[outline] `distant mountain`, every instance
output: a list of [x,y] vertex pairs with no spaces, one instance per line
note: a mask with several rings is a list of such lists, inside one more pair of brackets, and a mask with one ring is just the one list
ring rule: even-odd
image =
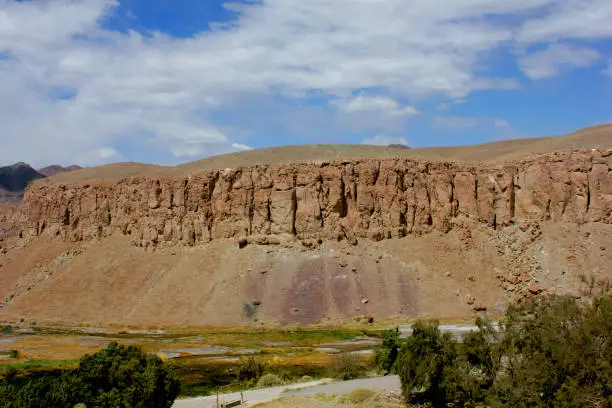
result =
[[65,167],[57,165],[52,165],[40,169],[37,171],[46,177],[49,177],[54,176],[61,173],[69,172],[82,169],[82,167],[75,165]]
[[31,181],[48,177],[62,173],[80,169],[80,166],[72,166],[64,167],[56,165],[46,167],[37,171],[29,165],[23,162],[19,162],[10,166],[0,167],[0,203],[13,202],[18,202],[22,199],[24,190]]
[[30,181],[46,177],[25,163],[21,162],[10,166],[0,167],[0,201],[9,202],[19,201],[22,197],[24,189],[25,189]]
[[410,147],[402,144],[391,144],[387,146],[390,148],[408,149],[412,149]]

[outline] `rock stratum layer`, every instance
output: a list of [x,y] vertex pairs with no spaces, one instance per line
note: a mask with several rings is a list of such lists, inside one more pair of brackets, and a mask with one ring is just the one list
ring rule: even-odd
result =
[[595,148],[546,154],[503,164],[479,164],[403,159],[362,159],[264,165],[217,170],[190,170],[187,175],[165,169],[116,181],[91,180],[61,185],[50,179],[30,185],[19,208],[11,207],[0,221],[10,233],[0,240],[0,321],[33,324],[171,326],[232,326],[246,324],[338,323],[368,320],[368,316],[391,322],[425,316],[443,319],[471,318],[475,312],[499,313],[510,303],[543,293],[588,294],[596,290],[609,290],[612,279],[612,191],[612,148]]
[[47,234],[75,241],[99,238],[117,233],[131,236],[135,244],[143,247],[163,245],[191,245],[222,238],[294,235],[300,239],[349,239],[369,238],[377,241],[436,231],[447,232],[456,225],[471,221],[481,223],[495,229],[522,221],[547,220],[582,224],[592,222],[610,223],[612,219],[612,149],[593,149],[586,151],[571,151],[546,155],[515,163],[487,167],[464,164],[427,162],[408,160],[363,160],[263,166],[196,173],[185,177],[133,177],[113,184],[55,185],[30,188],[25,195],[21,216],[26,227],[22,233],[29,237]]

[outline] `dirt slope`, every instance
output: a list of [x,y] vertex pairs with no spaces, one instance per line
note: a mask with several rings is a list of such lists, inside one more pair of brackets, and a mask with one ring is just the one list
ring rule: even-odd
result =
[[52,165],[39,169],[38,168],[38,172],[46,177],[49,177],[64,173],[78,170],[82,169],[82,167],[75,165],[68,166],[64,167],[59,165]]
[[[583,276],[601,282],[612,279],[612,150],[609,146],[612,127],[586,130],[560,139],[509,142],[513,149],[483,145],[455,154],[466,159],[486,155],[491,161],[477,163],[416,159],[388,153],[386,148],[355,147],[358,155],[385,153],[381,157],[333,160],[345,147],[313,147],[317,161],[272,164],[207,170],[208,164],[195,163],[176,169],[151,166],[145,175],[140,165],[126,164],[77,171],[55,177],[30,187],[20,208],[10,219],[21,226],[20,235],[0,241],[0,320],[79,325],[230,326],[246,324],[336,323],[367,315],[387,321],[427,316],[445,319],[471,318],[476,311],[501,312],[508,303],[544,293],[581,293]],[[244,162],[276,159],[267,152],[249,152]],[[215,166],[238,162],[234,156],[211,159]],[[128,172],[133,177],[113,182],[112,178]],[[557,152],[534,156],[540,149],[549,149]],[[69,175],[75,184],[58,184]],[[580,149],[566,149],[568,143],[575,143]]]

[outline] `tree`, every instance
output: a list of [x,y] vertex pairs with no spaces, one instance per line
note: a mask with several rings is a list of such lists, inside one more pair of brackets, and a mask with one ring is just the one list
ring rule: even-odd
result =
[[123,346],[113,342],[105,349],[92,355],[87,355],[81,358],[78,369],[64,372],[50,373],[40,376],[20,376],[13,372],[9,373],[0,384],[0,407],[8,408],[37,407],[41,408],[70,407],[80,403],[90,407],[111,408],[170,408],[180,390],[180,384],[173,370],[167,366],[156,356],[146,354],[140,348],[133,346]]
[[396,372],[395,365],[399,352],[400,341],[399,336],[399,327],[394,330],[383,330],[382,335],[382,343],[375,348],[375,364],[379,371],[386,375]]
[[540,299],[523,306],[511,307],[506,316],[505,331],[501,348],[503,365],[491,390],[489,400],[492,406],[539,407],[603,407],[612,405],[612,298],[608,296],[595,299],[591,304],[568,297],[557,297]]
[[572,297],[539,297],[525,304],[510,306],[503,320],[503,334],[497,333],[489,323],[481,319],[476,320],[477,330],[467,335],[462,344],[454,342],[449,334],[440,332],[437,322],[417,322],[412,335],[401,344],[396,366],[402,385],[403,394],[408,403],[429,403],[436,407],[452,403],[458,406],[486,405],[490,407],[545,408],[612,407],[612,296],[603,296],[598,298],[579,301]]
[[80,361],[77,373],[80,378],[92,387],[94,402],[96,406],[145,408],[170,408],[180,389],[180,384],[175,374],[169,367],[165,366],[157,356],[148,355],[136,346],[123,346],[113,342],[105,349],[91,356],[86,355]]
[[413,327],[413,333],[401,346],[396,368],[399,375],[405,400],[410,403],[432,402],[436,406],[441,406],[447,401],[453,401],[455,391],[457,352],[456,344],[449,333],[441,333],[438,321],[427,322],[419,321]]

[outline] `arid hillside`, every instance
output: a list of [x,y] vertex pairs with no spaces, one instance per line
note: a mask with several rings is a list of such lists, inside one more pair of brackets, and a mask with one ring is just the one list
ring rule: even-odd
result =
[[402,158],[418,160],[482,163],[491,163],[521,159],[533,155],[573,149],[586,149],[612,146],[612,124],[588,128],[560,137],[509,140],[470,146],[437,147],[413,149],[360,145],[313,145],[276,147],[246,151],[212,157],[174,167],[169,167],[138,163],[119,163],[84,169],[58,175],[37,182],[47,184],[68,184],[95,181],[115,181],[140,175],[185,175],[205,170],[215,170],[219,169],[327,160],[340,160]]
[[79,325],[235,326],[241,324],[342,323],[370,315],[378,321],[394,321],[426,316],[448,319],[470,318],[475,312],[499,313],[511,302],[551,292],[580,294],[606,285],[612,278],[612,126],[602,126],[558,138],[518,140],[460,148],[405,149],[364,146],[312,146],[273,148],[220,156],[172,168],[128,163],[85,169],[40,180],[29,187],[18,210],[3,220],[19,230],[0,244],[0,320]]

